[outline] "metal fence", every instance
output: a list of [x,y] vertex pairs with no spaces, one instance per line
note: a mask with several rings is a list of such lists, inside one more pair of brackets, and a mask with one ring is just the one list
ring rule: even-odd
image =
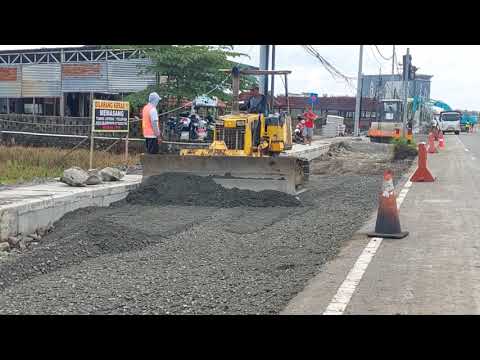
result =
[[[16,114],[0,115],[0,131],[9,131],[26,132],[46,134],[75,135],[90,136],[92,119],[89,117],[73,117],[45,116]],[[134,119],[130,119],[130,125],[129,138],[142,138],[141,122]],[[105,133],[100,136],[105,137],[118,137],[118,134]]]

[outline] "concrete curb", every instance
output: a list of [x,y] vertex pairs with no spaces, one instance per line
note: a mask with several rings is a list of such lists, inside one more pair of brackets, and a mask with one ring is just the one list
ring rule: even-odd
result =
[[281,154],[280,156],[294,157],[306,159],[310,161],[328,152],[332,143],[324,142],[320,144],[316,144],[313,141],[311,146],[305,145],[300,145],[296,144],[293,149]]
[[0,196],[0,241],[6,241],[9,236],[15,236],[19,234],[30,234],[41,228],[53,223],[69,212],[82,208],[93,206],[107,207],[114,202],[124,199],[130,191],[138,187],[141,181],[141,175],[126,175],[122,181],[80,188],[74,188],[62,183],[57,183],[24,187],[1,191]]

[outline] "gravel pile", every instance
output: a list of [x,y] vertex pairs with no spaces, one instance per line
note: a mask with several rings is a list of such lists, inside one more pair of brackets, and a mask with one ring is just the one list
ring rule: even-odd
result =
[[167,173],[157,176],[153,176],[147,179],[139,188],[128,195],[126,200],[129,204],[144,205],[175,205],[206,206],[227,208],[243,206],[258,207],[271,207],[282,206],[286,207],[302,205],[297,197],[279,192],[270,190],[258,192],[249,190],[227,189],[216,183],[211,178],[184,174]]

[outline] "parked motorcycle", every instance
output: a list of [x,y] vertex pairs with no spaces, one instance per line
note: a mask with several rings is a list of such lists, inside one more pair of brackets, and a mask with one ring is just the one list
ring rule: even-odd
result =
[[304,138],[303,133],[304,125],[304,121],[302,121],[298,123],[294,131],[293,138],[293,142],[300,144],[303,144],[305,139]]
[[207,134],[206,141],[209,142],[213,142],[215,126],[215,122],[212,116],[210,115],[209,115],[205,118],[207,125]]
[[297,127],[294,131],[294,133],[293,142],[298,144],[302,144],[304,143],[304,139],[302,131]]
[[200,119],[197,114],[193,114],[189,116],[190,122],[190,127],[189,136],[190,134],[189,140],[197,140],[199,137]]
[[180,115],[177,127],[177,132],[181,141],[186,141],[190,140],[191,124],[191,120],[188,114],[182,113],[184,114],[180,114]]
[[169,141],[173,141],[177,139],[177,135],[178,119],[175,117],[169,117],[166,124],[166,136]]

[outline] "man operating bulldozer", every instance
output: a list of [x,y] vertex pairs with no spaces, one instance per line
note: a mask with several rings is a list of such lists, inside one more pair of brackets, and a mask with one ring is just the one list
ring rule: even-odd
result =
[[266,101],[266,97],[262,94],[260,94],[258,85],[251,89],[251,96],[248,100],[246,105],[246,109],[248,113],[260,113],[265,114],[267,106]]
[[146,149],[147,154],[158,154],[159,150],[159,144],[161,141],[161,134],[159,124],[159,118],[158,113],[156,108],[161,98],[155,91],[149,95],[148,103],[144,107],[142,113],[142,123],[143,135],[145,139]]

